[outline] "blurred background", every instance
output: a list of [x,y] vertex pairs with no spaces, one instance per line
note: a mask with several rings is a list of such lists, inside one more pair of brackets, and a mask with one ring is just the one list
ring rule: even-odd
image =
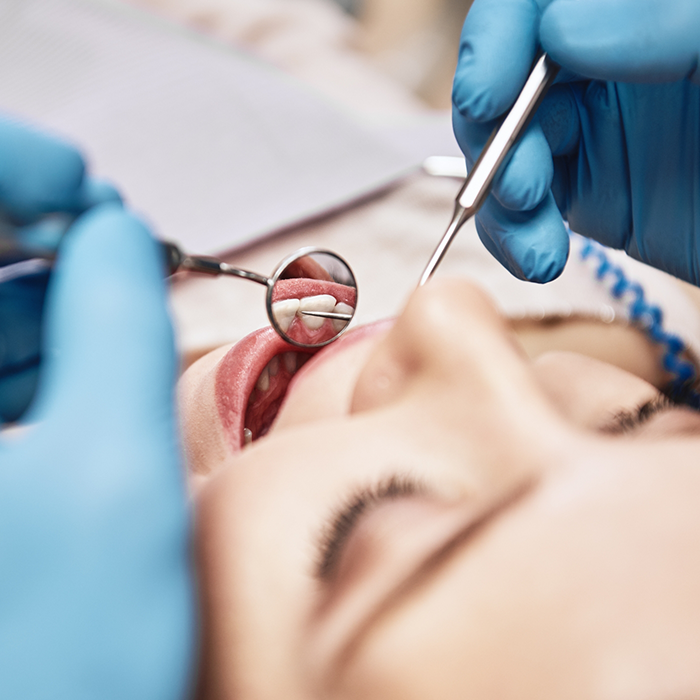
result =
[[[353,80],[359,64],[364,64],[365,84],[372,83],[371,71],[384,76],[385,86],[392,84],[424,106],[438,110],[450,109],[452,79],[456,63],[461,27],[473,0],[125,0],[133,4],[148,8],[197,28],[226,42],[233,42],[318,88],[326,94],[356,107],[363,103],[363,96],[356,92],[351,99],[344,99],[342,87],[335,88],[320,76],[322,72],[335,73],[336,81]],[[317,59],[322,53],[324,62],[332,61],[334,67],[318,65]]]
[[462,25],[472,0],[335,0],[344,10],[357,19],[361,27],[362,48],[373,58],[382,70],[409,89],[429,106],[440,109],[449,108],[453,72],[456,65],[458,44]]

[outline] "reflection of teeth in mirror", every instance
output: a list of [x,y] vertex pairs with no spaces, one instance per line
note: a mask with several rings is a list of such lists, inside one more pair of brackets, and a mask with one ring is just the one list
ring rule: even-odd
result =
[[270,376],[272,377],[276,376],[279,370],[279,358],[276,354],[270,361],[267,366],[268,371]]
[[322,317],[310,316],[303,315],[304,311],[332,312],[336,305],[336,299],[330,295],[316,295],[318,296],[305,297],[300,300],[300,304],[298,312],[307,328],[310,330],[317,330],[323,325],[326,319]]
[[270,379],[268,367],[266,366],[263,370],[258,379],[255,386],[259,391],[264,392],[268,390],[270,385]]
[[272,313],[282,331],[287,332],[300,306],[300,299],[287,299],[272,303]]
[[[351,306],[342,302],[340,302],[334,307],[333,312],[336,313],[340,313],[352,315],[355,309]],[[347,326],[349,322],[348,320],[338,319],[333,319],[332,322],[334,329],[337,333]]]

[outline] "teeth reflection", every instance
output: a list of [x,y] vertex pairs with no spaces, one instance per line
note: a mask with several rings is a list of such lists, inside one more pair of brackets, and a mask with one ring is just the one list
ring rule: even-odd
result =
[[288,299],[272,303],[272,313],[283,332],[286,332],[289,328],[300,306],[300,299]]
[[270,385],[270,381],[269,372],[267,366],[262,372],[256,383],[256,387],[259,391],[264,392],[268,390]]
[[311,311],[332,312],[336,305],[336,300],[333,296],[324,294],[310,297],[305,297],[300,300],[299,313],[305,325],[311,330],[316,330],[320,328],[326,320],[322,317],[306,316],[301,313],[304,311]]
[[[342,302],[340,302],[334,307],[333,311],[336,313],[341,313],[353,315],[355,309],[349,305]],[[339,319],[333,319],[332,322],[335,331],[339,332],[346,327],[349,322],[345,320]]]
[[270,376],[276,376],[279,370],[279,356],[274,356],[270,361],[267,366],[268,371]]

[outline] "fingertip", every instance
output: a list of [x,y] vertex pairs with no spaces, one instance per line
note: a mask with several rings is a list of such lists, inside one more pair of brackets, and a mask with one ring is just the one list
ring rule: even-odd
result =
[[109,181],[89,177],[84,179],[83,185],[80,192],[79,199],[79,206],[81,211],[86,210],[98,205],[110,203],[115,204],[122,204],[123,200],[118,190]]
[[491,120],[505,112],[517,97],[526,79],[536,51],[539,14],[536,4],[530,0],[475,0],[466,18],[461,35],[458,62],[455,74],[452,96],[453,105],[462,118],[478,122]]
[[489,240],[488,249],[514,276],[520,279],[542,284],[552,281],[562,273],[568,259],[569,247],[568,235],[551,193],[537,208],[528,212],[514,212],[507,210],[491,198],[477,216],[477,228],[482,241]]

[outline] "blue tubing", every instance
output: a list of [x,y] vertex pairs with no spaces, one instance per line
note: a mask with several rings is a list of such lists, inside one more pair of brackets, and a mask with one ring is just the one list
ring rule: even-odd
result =
[[639,283],[628,279],[624,271],[610,260],[603,246],[589,239],[584,239],[585,243],[579,255],[582,261],[593,259],[598,263],[595,273],[596,279],[610,284],[609,292],[617,301],[628,295],[627,308],[632,324],[641,329],[652,342],[663,347],[662,366],[671,377],[668,390],[670,399],[700,410],[700,396],[694,388],[697,378],[697,371],[694,365],[681,356],[687,351],[685,343],[677,336],[666,331],[663,327],[663,311],[657,306],[647,302],[643,288]]

